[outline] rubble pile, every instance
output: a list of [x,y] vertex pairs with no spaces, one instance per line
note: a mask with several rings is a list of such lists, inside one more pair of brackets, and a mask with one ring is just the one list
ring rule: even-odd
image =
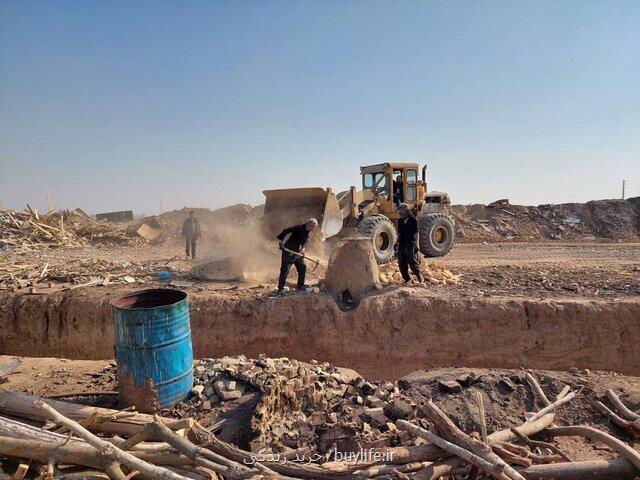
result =
[[[583,378],[572,378],[572,372],[556,383],[531,371],[502,371],[494,375],[451,372],[446,377],[429,376],[429,371],[415,372],[398,382],[369,382],[353,371],[314,361],[307,363],[285,358],[272,359],[262,355],[252,360],[243,356],[201,360],[194,364],[195,385],[189,403],[194,410],[178,419],[169,416],[136,413],[135,409],[118,410],[39,397],[5,389],[0,391],[0,459],[7,478],[34,477],[41,471],[54,471],[57,478],[105,477],[95,471],[110,471],[109,478],[133,477],[134,470],[149,478],[238,480],[243,478],[296,479],[357,479],[361,478],[433,480],[437,478],[463,479],[479,478],[478,471],[487,472],[491,478],[511,480],[550,478],[599,478],[634,479],[640,471],[640,455],[632,442],[640,437],[636,402],[622,388],[597,394]],[[200,414],[211,407],[206,402],[232,403],[248,393],[260,395],[251,423],[255,439],[246,450],[216,435],[225,422],[224,418],[208,429],[199,424]],[[565,413],[588,408],[610,424],[602,429],[583,424],[567,424]],[[569,443],[557,439],[564,436],[576,436],[591,453],[576,461],[575,440]],[[19,361],[0,365],[0,380],[21,365]],[[478,422],[460,421],[460,415],[469,416],[471,411]],[[102,369],[112,382],[113,363]],[[523,401],[516,417],[502,421]],[[421,396],[434,383],[439,393]],[[19,477],[6,475],[5,471],[18,472]],[[100,396],[95,390],[86,396]],[[487,388],[495,380],[497,387]]]
[[194,386],[189,404],[195,407],[194,411],[210,409],[218,403],[236,399],[250,391],[257,391],[263,393],[256,408],[251,426],[255,435],[252,445],[254,450],[264,449],[269,452],[276,452],[304,447],[312,447],[323,453],[330,447],[327,440],[338,431],[347,431],[362,444],[390,445],[399,443],[399,434],[393,422],[399,418],[410,418],[413,414],[413,405],[401,396],[398,387],[392,382],[369,382],[352,370],[314,361],[308,363],[286,358],[269,358],[263,355],[256,359],[248,359],[242,355],[237,357],[225,357],[218,359],[204,359],[197,361],[194,367]]
[[102,242],[122,244],[140,241],[140,237],[126,227],[103,220],[98,222],[92,219],[80,209],[50,212],[45,214],[40,214],[34,209],[28,206],[24,212],[9,210],[0,210],[0,248],[19,254],[23,254],[48,248],[73,247],[82,247],[92,243],[98,243]]
[[506,198],[487,205],[478,204],[468,205],[453,205],[450,214],[455,218],[458,239],[462,241],[525,241],[548,240],[617,241],[638,241],[640,233],[640,203],[637,197],[626,200],[598,200],[585,203],[553,204],[534,206],[511,205]]
[[[462,275],[453,273],[442,265],[434,262],[428,262],[424,256],[419,255],[419,261],[421,272],[427,282],[438,285],[458,284]],[[397,259],[387,264],[379,267],[380,271],[379,277],[381,284],[402,284],[404,281],[399,271]]]
[[62,264],[37,263],[29,262],[17,262],[0,266],[0,290],[10,290],[14,292],[20,292],[36,294],[47,294],[74,289],[82,287],[119,284],[144,283],[153,279],[151,267],[134,261],[112,261],[95,259],[86,259],[70,260]]

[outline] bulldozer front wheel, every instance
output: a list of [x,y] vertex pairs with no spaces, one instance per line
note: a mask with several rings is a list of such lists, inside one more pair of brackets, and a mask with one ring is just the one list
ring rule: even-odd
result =
[[453,221],[448,215],[437,213],[431,213],[420,217],[418,221],[419,231],[419,244],[420,250],[426,257],[440,257],[446,255],[450,250],[453,244],[455,236],[455,231]]
[[394,256],[394,247],[397,237],[397,232],[392,222],[386,217],[379,215],[375,215],[363,219],[357,228],[358,235],[369,237],[371,239],[375,257],[378,264],[382,264],[390,262]]

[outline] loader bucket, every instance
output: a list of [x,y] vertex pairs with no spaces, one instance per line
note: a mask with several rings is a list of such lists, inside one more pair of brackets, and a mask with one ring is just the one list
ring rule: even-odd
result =
[[276,235],[286,227],[302,223],[307,219],[312,217],[318,220],[320,230],[326,239],[340,232],[343,225],[343,217],[335,195],[331,190],[318,187],[304,188],[269,190],[264,191],[266,200],[263,217],[263,224],[270,235]]

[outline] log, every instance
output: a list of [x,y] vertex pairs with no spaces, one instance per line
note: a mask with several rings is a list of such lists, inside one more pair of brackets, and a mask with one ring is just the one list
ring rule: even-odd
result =
[[[501,458],[490,450],[487,444],[472,438],[456,426],[453,421],[431,401],[428,401],[420,404],[420,410],[426,417],[430,421],[434,424],[436,428],[444,438],[482,458],[487,462],[494,466],[494,472],[504,473],[510,478],[517,480],[524,480],[524,478]],[[489,473],[492,473],[479,465],[477,465]]]
[[604,432],[594,428],[586,426],[566,426],[564,427],[555,427],[547,429],[546,433],[553,437],[558,436],[580,436],[589,438],[603,443],[615,450],[618,454],[632,463],[640,474],[640,453],[623,442],[612,436]]
[[526,371],[525,377],[529,384],[545,406],[552,404],[548,398],[535,378],[532,374]]
[[530,458],[521,456],[521,455],[510,450],[506,448],[502,445],[504,444],[494,443],[490,445],[493,451],[493,452],[503,459],[506,463],[524,466],[530,466],[533,462]]
[[34,460],[45,463],[50,459],[58,463],[78,465],[104,470],[105,466],[104,461],[99,454],[96,449],[87,444],[70,443],[62,445],[58,442],[48,442],[40,440],[20,439],[10,437],[0,436],[0,455],[10,457]]
[[413,435],[423,438],[446,451],[476,466],[485,471],[493,477],[499,480],[510,480],[513,478],[508,475],[501,469],[494,464],[490,462],[470,451],[464,448],[438,436],[431,432],[409,422],[404,420],[396,420],[396,426],[401,429],[407,431]]
[[[534,435],[542,431],[552,425],[555,419],[555,413],[549,413],[544,415],[534,422],[526,422],[520,426],[515,428],[519,433],[527,436]],[[488,437],[489,442],[506,442],[513,441],[517,439],[516,435],[508,428],[491,434]]]
[[513,427],[511,430],[517,438],[521,440],[531,447],[535,447],[544,448],[548,449],[558,455],[567,462],[572,462],[572,459],[565,454],[560,448],[553,444],[546,442],[531,439]]
[[[7,436],[16,438],[40,440],[60,443],[67,442],[85,444],[87,443],[82,439],[46,430],[15,420],[0,416],[0,436]],[[154,442],[152,443],[141,443],[134,446],[133,449],[148,452],[160,452],[170,450],[171,446],[163,442]],[[122,449],[125,440],[119,437],[105,438],[105,440],[110,442]]]
[[598,401],[593,401],[592,405],[611,421],[614,424],[627,432],[627,434],[636,439],[640,438],[640,431],[638,427],[639,422],[635,422],[622,418],[615,413],[602,403]]
[[528,480],[546,480],[550,479],[559,480],[632,480],[636,477],[637,473],[632,463],[624,459],[617,459],[613,460],[602,460],[560,463],[545,465],[535,465],[519,471]]
[[640,415],[635,413],[626,407],[615,392],[609,388],[606,393],[607,398],[610,400],[613,405],[625,419],[632,422],[636,422],[640,421]]
[[[123,418],[115,418],[121,411],[111,409],[81,405],[57,400],[43,399],[46,404],[51,406],[67,418],[79,422],[95,417],[105,417],[103,421],[85,427],[90,430],[119,435],[129,437],[140,431],[146,424],[153,421],[153,416],[139,413],[132,413]],[[12,391],[0,391],[0,412],[14,416],[35,420],[43,420],[43,414],[32,403],[40,397]],[[174,419],[162,418],[163,423],[173,429],[181,427],[184,422]],[[105,418],[110,416],[113,418]]]
[[[45,463],[50,459],[62,464],[77,465],[99,469],[106,468],[105,461],[94,447],[86,443],[82,444],[74,443],[61,444],[57,442],[50,442],[32,439],[19,439],[10,437],[0,436],[0,456],[29,459]],[[191,460],[184,456],[173,453],[164,452],[160,453],[152,453],[138,451],[130,453],[136,457],[149,463],[177,467],[185,467],[193,464]]]
[[[135,470],[148,477],[163,480],[184,480],[187,478],[166,469],[146,462],[125,451],[119,449],[110,443],[97,437],[76,422],[65,417],[42,400],[35,400],[34,405],[37,409],[42,410],[45,416],[49,419],[67,428],[98,450],[101,457],[105,460],[111,463],[123,464],[133,470]],[[112,464],[109,468],[113,468]]]
[[336,471],[313,464],[303,465],[291,462],[282,463],[277,461],[267,461],[256,463],[255,455],[240,449],[232,445],[225,443],[196,424],[196,426],[187,432],[187,437],[194,443],[234,461],[252,467],[262,469],[263,474],[267,477],[274,474],[269,472],[275,472],[286,477],[290,477],[313,480],[342,480],[353,479],[352,470],[361,469],[364,465],[358,465],[357,468],[345,468]]
[[162,423],[159,417],[155,416],[154,421],[146,425],[143,430],[126,441],[122,446],[123,449],[129,449],[145,439],[154,438],[164,441],[186,456],[194,461],[194,463],[204,467],[222,475],[226,478],[233,479],[238,478],[251,472],[251,469],[244,465],[238,463],[223,456],[197,446],[192,443],[189,439],[179,436]]
[[485,412],[484,403],[484,399],[482,393],[477,390],[476,395],[478,403],[480,424],[481,430],[481,435],[482,441],[486,443],[488,440],[488,436],[487,429]]
[[407,473],[415,472],[423,469],[432,464],[429,462],[417,462],[415,463],[409,463],[402,465],[387,464],[374,466],[361,470],[357,470],[352,473],[357,477],[366,478],[378,477],[384,475],[391,475],[396,472]]
[[546,414],[556,410],[557,408],[573,399],[577,395],[578,391],[574,391],[561,398],[557,399],[553,402],[548,405],[528,419],[529,422],[533,422],[537,420]]
[[569,385],[565,385],[561,391],[559,393],[556,398],[556,401],[561,399],[565,397],[570,391],[570,387]]
[[464,467],[464,461],[459,458],[452,458],[446,460],[433,463],[422,470],[414,474],[413,477],[416,480],[438,480],[443,477],[457,473],[461,473],[462,470],[469,470]]

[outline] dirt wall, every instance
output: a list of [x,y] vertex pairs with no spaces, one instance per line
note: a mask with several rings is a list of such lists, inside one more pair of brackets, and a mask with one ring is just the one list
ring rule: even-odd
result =
[[[496,299],[471,300],[404,296],[397,291],[364,299],[352,312],[342,312],[329,297],[309,294],[294,295],[279,300],[247,295],[233,298],[223,294],[190,295],[192,334],[195,353],[198,357],[244,354],[250,357],[263,353],[273,357],[286,356],[303,360],[318,359],[353,368],[372,378],[396,378],[406,373],[430,366],[525,367],[547,369],[566,369],[570,367],[611,370],[629,374],[640,374],[640,301],[628,300],[620,301]],[[113,358],[113,327],[109,299],[117,294],[93,293],[40,296],[0,294],[0,354],[31,356],[53,356],[80,359]]]

